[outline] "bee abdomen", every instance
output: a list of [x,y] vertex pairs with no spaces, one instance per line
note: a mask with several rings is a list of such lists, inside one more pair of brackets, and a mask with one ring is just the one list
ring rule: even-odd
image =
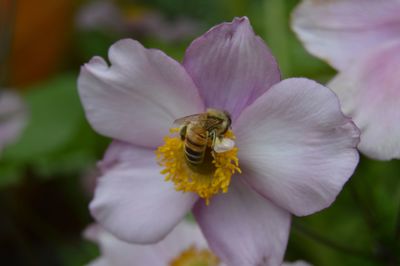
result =
[[187,146],[185,146],[185,156],[188,161],[193,164],[199,164],[203,162],[204,156],[204,151],[197,151],[193,150]]
[[200,133],[195,131],[196,130],[189,130],[185,140],[185,156],[188,161],[189,162],[193,164],[200,164],[203,162],[205,151],[207,147],[207,139],[206,135]]

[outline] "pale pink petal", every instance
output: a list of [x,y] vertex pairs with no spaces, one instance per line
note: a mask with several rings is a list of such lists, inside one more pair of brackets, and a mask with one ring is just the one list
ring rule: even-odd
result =
[[[160,173],[161,168],[157,165],[154,152],[149,149],[140,148],[124,143],[114,142],[109,149],[108,154],[113,154],[117,156],[107,155],[102,164],[103,175],[99,178],[94,198],[90,205],[91,213],[102,226],[120,239],[134,243],[153,243],[165,237],[172,229],[186,214],[192,207],[197,198],[196,194],[177,192],[174,188],[173,183],[164,181],[164,177]],[[114,150],[120,151],[119,156]]]
[[122,266],[135,265],[140,266],[144,265],[165,266],[167,265],[163,257],[156,253],[154,246],[156,245],[143,245],[133,244],[120,240],[100,226],[98,225],[91,225],[85,232],[86,238],[98,244],[100,249],[100,257],[90,263],[89,266]]
[[338,99],[332,91],[311,80],[299,78],[285,80],[275,85],[244,111],[233,128],[237,138],[236,142],[239,149],[239,158],[241,167],[246,176],[245,180],[261,194],[283,208],[297,215],[307,215],[327,207],[332,203],[344,184],[352,174],[358,162],[359,156],[355,147],[359,141],[359,131],[350,120],[341,113]]
[[170,261],[179,256],[184,251],[188,249],[192,246],[196,247],[198,249],[208,249],[208,245],[206,240],[198,225],[193,222],[182,221],[175,227],[171,233],[167,235],[168,236],[155,245],[156,253],[164,258],[164,261]]
[[352,117],[354,121],[361,131],[361,141],[359,145],[360,151],[372,158],[383,160],[387,160],[395,158],[400,159],[400,52],[400,38],[397,42],[387,43],[379,47],[369,54],[359,60],[354,64],[334,78],[328,86],[334,90],[338,95],[340,99],[344,113]]
[[22,131],[26,124],[27,117],[27,113],[26,108],[20,97],[15,93],[11,91],[0,90],[0,152],[6,145],[11,143],[17,139]]
[[207,107],[223,109],[229,112],[233,118],[237,117],[241,110],[251,103],[271,86],[280,80],[280,73],[276,61],[261,38],[255,35],[248,19],[244,17],[235,19],[230,23],[224,23],[214,27],[202,36],[193,41],[186,52],[183,64],[199,89]]
[[400,34],[400,1],[396,0],[386,0],[382,1],[372,0],[332,0],[328,1],[314,0],[304,0],[293,13],[292,27],[309,51],[313,54],[328,61],[334,67],[341,70],[350,65],[360,56],[373,47],[387,41],[399,38]]
[[207,244],[199,228],[196,224],[182,221],[161,241],[152,245],[141,245],[124,242],[118,239],[98,225],[93,225],[85,230],[85,237],[90,240],[100,245],[101,253],[101,257],[93,262],[93,265],[124,266],[130,265],[145,266],[158,266],[156,265],[165,266],[173,259],[181,255],[182,252],[193,246],[199,249],[207,248]]
[[194,212],[195,216],[213,252],[227,265],[232,266],[255,265],[280,265],[282,261],[286,246],[289,232],[290,222],[290,214],[284,210],[262,197],[238,179],[234,179],[227,194],[221,194],[212,198],[209,206],[205,206],[204,201],[200,201],[195,205]]
[[93,128],[103,135],[134,144],[147,147],[155,147],[162,143],[162,138],[168,131],[175,119],[204,111],[203,105],[193,82],[182,66],[159,50],[146,49],[137,41],[126,39],[113,44],[109,51],[110,67],[101,57],[95,57],[82,67],[78,82],[79,92],[87,117]]

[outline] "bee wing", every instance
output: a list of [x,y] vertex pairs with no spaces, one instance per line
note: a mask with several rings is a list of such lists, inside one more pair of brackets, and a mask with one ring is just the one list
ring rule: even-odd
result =
[[204,127],[207,129],[215,128],[217,125],[222,124],[223,120],[217,118],[209,117],[207,118],[205,118],[204,123]]
[[195,122],[206,119],[204,117],[204,113],[198,113],[200,114],[196,114],[183,117],[175,120],[173,123],[174,126],[179,126],[184,124],[188,124],[190,122]]

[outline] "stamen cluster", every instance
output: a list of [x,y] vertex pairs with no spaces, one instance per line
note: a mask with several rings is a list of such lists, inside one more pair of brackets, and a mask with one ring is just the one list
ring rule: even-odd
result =
[[194,246],[192,246],[182,252],[179,256],[171,261],[169,265],[172,266],[196,266],[200,265],[209,266],[215,266],[219,265],[220,261],[219,260],[210,250],[206,249],[198,249]]
[[[165,175],[165,180],[174,182],[176,191],[191,192],[197,193],[201,198],[205,199],[207,206],[212,196],[219,193],[226,193],[230,184],[232,175],[236,172],[241,172],[239,165],[239,161],[237,156],[238,148],[234,146],[231,150],[221,153],[210,150],[206,156],[212,156],[211,165],[200,165],[195,168],[188,163],[184,154],[184,141],[178,136],[166,136],[164,139],[165,144],[159,147],[156,152],[158,162],[164,169],[160,172]],[[224,137],[233,139],[234,135],[232,131],[228,130]],[[178,132],[179,129],[174,128],[170,130],[172,134]],[[210,171],[204,171],[204,169],[213,169]]]

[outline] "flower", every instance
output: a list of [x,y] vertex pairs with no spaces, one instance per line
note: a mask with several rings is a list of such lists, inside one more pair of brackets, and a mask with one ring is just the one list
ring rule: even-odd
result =
[[[192,266],[196,265],[213,266],[223,266],[223,264],[209,249],[206,241],[197,225],[193,223],[182,221],[162,240],[156,244],[148,245],[131,244],[120,240],[105,230],[100,225],[96,224],[90,226],[84,231],[84,236],[88,239],[99,245],[101,256],[90,263],[89,266],[125,266],[129,265],[142,266]],[[307,263],[302,261],[298,261],[293,263],[283,263],[282,266],[311,266]]]
[[92,225],[87,228],[84,234],[86,238],[100,245],[101,256],[89,265],[94,266],[101,265],[118,266],[124,266],[128,265],[145,266],[149,265],[156,266],[190,266],[189,262],[198,262],[194,265],[217,266],[221,266],[219,259],[209,250],[206,242],[198,226],[193,223],[182,221],[162,240],[156,244],[148,245],[131,244],[118,239],[98,225]]
[[[357,146],[359,139],[359,132],[350,119],[341,114],[338,98],[329,89],[308,79],[296,78],[280,81],[280,74],[275,60],[262,40],[254,33],[246,17],[216,26],[202,36],[192,42],[186,52],[182,65],[158,50],[145,48],[136,41],[126,39],[113,44],[109,51],[110,67],[101,57],[95,57],[82,67],[78,82],[79,93],[89,122],[97,132],[115,139],[99,164],[102,174],[98,181],[94,198],[90,205],[91,214],[105,229],[124,241],[142,244],[157,242],[168,234],[191,209],[213,252],[227,265],[281,265],[289,232],[291,213],[302,216],[313,213],[329,206],[352,174],[358,162]],[[173,146],[168,144],[170,138],[180,141],[179,136],[167,136],[175,120],[186,116],[205,112],[207,108],[215,108],[230,113],[232,126],[223,137],[234,139],[241,174],[224,177],[229,186],[213,195],[208,205],[197,193],[177,191],[175,180],[165,181],[160,171],[173,175],[176,168],[165,164],[160,167],[155,151]],[[192,181],[201,188],[204,177],[213,178],[215,170],[223,171],[235,158],[222,153],[223,165],[216,165],[215,153],[208,146],[202,168],[191,166],[196,177]],[[180,163],[184,152],[183,147],[180,154],[173,151],[176,163]],[[179,176],[188,174],[187,169],[183,172]]]
[[100,1],[90,2],[82,7],[79,11],[76,20],[77,27],[83,31],[94,30],[104,32],[111,32],[114,37],[116,33],[120,36],[138,36],[155,38],[167,42],[172,42],[183,41],[195,36],[195,33],[200,31],[201,26],[199,22],[185,17],[179,17],[172,21],[166,18],[159,12],[155,10],[148,9],[136,4],[127,4],[122,7],[112,0],[102,0]]
[[327,1],[305,0],[294,10],[292,27],[310,53],[325,60],[332,66],[339,71],[338,75],[327,85],[337,93],[340,99],[344,113],[352,117],[355,123],[361,129],[361,140],[359,146],[360,151],[371,158],[382,160],[400,159],[400,123],[400,82],[398,78],[400,71],[400,1],[396,0],[379,1],[371,0],[351,0],[345,1],[337,0]]
[[19,136],[26,123],[26,111],[25,106],[19,96],[15,93],[11,91],[7,90],[0,90],[0,153],[5,147],[5,146],[15,141]]

